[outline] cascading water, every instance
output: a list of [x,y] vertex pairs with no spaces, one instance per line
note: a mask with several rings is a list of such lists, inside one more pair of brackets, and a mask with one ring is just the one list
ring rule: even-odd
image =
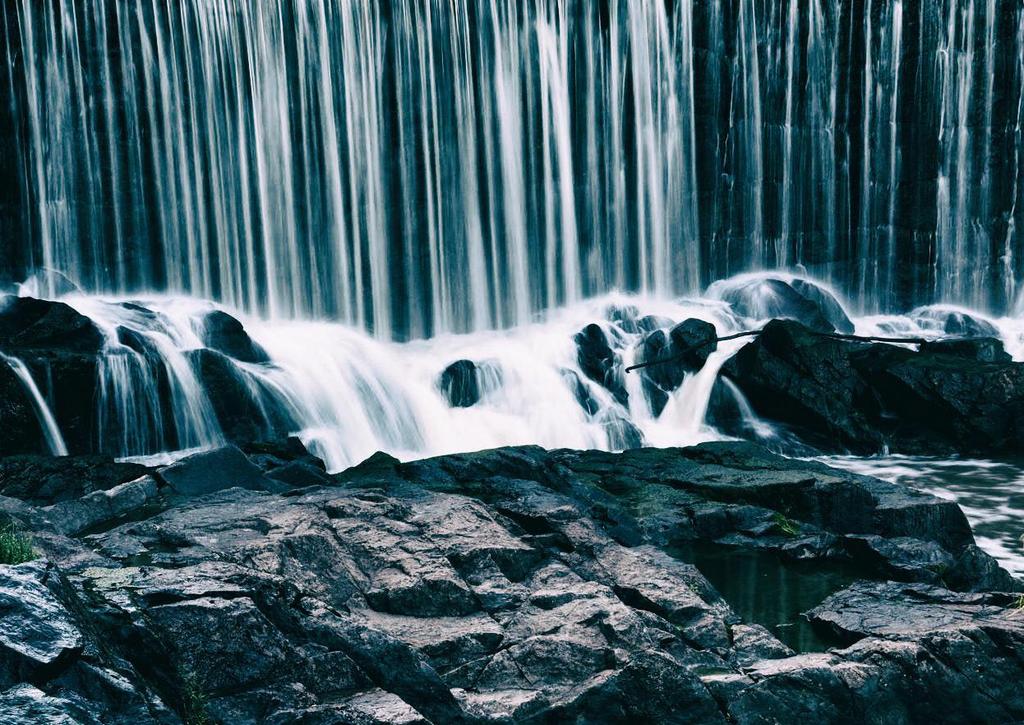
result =
[[46,447],[50,454],[60,456],[68,454],[68,450],[60,431],[48,404],[35,382],[31,374],[22,361],[17,358],[0,353],[0,361],[8,365],[21,382],[31,399],[45,439]]
[[751,269],[797,264],[851,296],[864,311],[898,311],[939,300],[1003,313],[1019,294],[1022,173],[1021,103],[1024,8],[1010,0],[838,2],[779,0],[405,0],[387,3],[352,0],[186,0],[176,3],[18,0],[3,4],[0,56],[5,101],[0,108],[0,177],[0,281],[17,282],[39,268],[61,269],[94,293],[172,292],[212,299],[271,318],[331,318],[398,339],[525,324],[539,311],[617,289],[659,295],[692,293],[715,279]]

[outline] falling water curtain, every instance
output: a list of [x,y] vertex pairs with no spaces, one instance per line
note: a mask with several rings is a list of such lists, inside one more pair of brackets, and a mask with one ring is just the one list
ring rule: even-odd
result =
[[694,292],[713,279],[749,269],[802,265],[849,295],[861,308],[897,310],[937,299],[1012,312],[1022,274],[1024,9],[1014,0],[184,0],[10,0],[0,12],[0,284],[20,281],[39,268],[60,270],[94,291],[172,290],[209,297],[271,317],[333,317],[396,339],[522,323],[540,311],[612,288],[669,296]]

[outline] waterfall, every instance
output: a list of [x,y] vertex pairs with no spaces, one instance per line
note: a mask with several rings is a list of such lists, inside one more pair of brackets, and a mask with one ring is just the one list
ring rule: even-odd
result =
[[2,7],[0,137],[0,173],[12,182],[0,190],[0,285],[22,280],[41,268],[61,270],[91,294],[162,292],[210,299],[272,319],[330,319],[358,326],[383,339],[408,339],[526,324],[543,311],[615,290],[670,296],[693,293],[718,278],[753,269],[801,265],[847,294],[865,311],[898,311],[933,302],[965,304],[1000,314],[1021,294],[1021,105],[1024,7],[1005,0],[827,2],[823,0],[426,0],[183,0],[175,3],[13,0]]
[[68,455],[68,449],[49,406],[24,363],[17,358],[0,353],[0,359],[9,366],[21,382],[31,398],[38,419],[44,435],[47,448],[51,455],[60,456]]

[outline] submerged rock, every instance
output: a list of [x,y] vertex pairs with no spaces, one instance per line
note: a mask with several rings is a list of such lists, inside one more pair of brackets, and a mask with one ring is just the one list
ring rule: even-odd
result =
[[[770,322],[759,337],[744,347],[722,367],[722,373],[738,387],[759,416],[785,425],[819,450],[876,453],[886,449],[892,452],[941,455],[951,453],[989,455],[1018,452],[1024,431],[1024,364],[1005,361],[992,345],[970,346],[971,355],[963,356],[959,347],[936,343],[917,351],[892,345],[846,341],[820,336],[794,321],[778,320]],[[971,357],[997,357],[999,361],[989,362]]]

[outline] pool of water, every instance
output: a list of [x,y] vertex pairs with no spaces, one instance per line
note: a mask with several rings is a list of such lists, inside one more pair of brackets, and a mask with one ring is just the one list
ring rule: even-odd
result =
[[761,624],[770,630],[783,642],[798,652],[823,651],[840,643],[824,638],[802,614],[816,606],[833,593],[864,577],[866,573],[849,564],[838,562],[813,562],[788,560],[770,552],[704,543],[690,543],[669,549],[670,554],[697,567],[745,622]]
[[968,517],[979,546],[999,560],[1002,565],[1015,576],[1024,578],[1024,461],[1000,461],[889,456],[867,458],[830,456],[817,459],[831,466],[904,484],[944,499],[956,501]]

